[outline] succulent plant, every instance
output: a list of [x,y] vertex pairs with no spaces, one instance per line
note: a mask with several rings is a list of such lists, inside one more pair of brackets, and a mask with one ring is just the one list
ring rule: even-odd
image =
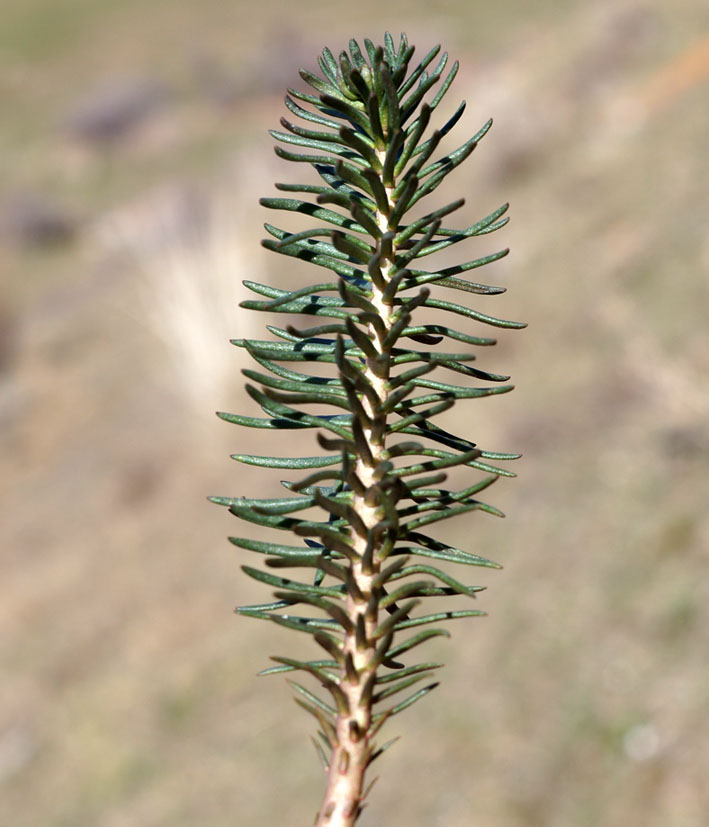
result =
[[[293,681],[297,701],[319,724],[315,745],[328,774],[327,789],[315,823],[332,827],[355,824],[366,796],[365,771],[389,744],[375,744],[384,723],[433,690],[438,662],[409,663],[410,653],[426,640],[446,634],[439,622],[485,614],[471,607],[421,612],[419,607],[432,597],[474,598],[480,587],[462,582],[440,564],[498,567],[470,550],[453,547],[430,533],[438,521],[475,511],[504,516],[478,497],[501,476],[515,476],[497,464],[520,456],[487,451],[433,422],[457,402],[511,391],[508,378],[472,366],[476,349],[495,345],[495,339],[469,332],[472,323],[518,330],[525,324],[495,318],[445,298],[447,290],[473,295],[497,295],[505,289],[469,281],[464,274],[504,257],[508,249],[442,269],[421,269],[427,256],[505,226],[507,203],[465,229],[444,226],[448,216],[465,204],[462,198],[427,212],[413,209],[471,154],[491,127],[491,120],[461,146],[434,159],[441,141],[462,117],[464,102],[438,130],[428,128],[459,67],[435,47],[414,67],[413,48],[402,34],[398,48],[388,32],[381,47],[366,39],[363,50],[354,39],[338,58],[326,47],[318,59],[321,75],[300,71],[312,92],[288,90],[282,131],[272,131],[280,158],[310,166],[318,174],[315,183],[275,185],[285,195],[261,199],[264,208],[310,217],[312,228],[294,233],[267,223],[266,248],[325,269],[331,279],[287,290],[248,281],[245,285],[260,297],[242,303],[242,308],[299,316],[282,327],[269,326],[270,340],[233,339],[257,364],[245,371],[248,392],[264,416],[219,413],[220,418],[253,429],[315,431],[321,454],[294,458],[237,454],[234,459],[247,465],[307,473],[305,477],[284,481],[288,496],[266,499],[213,497],[239,518],[261,528],[281,530],[291,541],[230,537],[232,544],[261,556],[265,567],[243,565],[244,573],[276,590],[271,601],[239,608],[239,614],[267,620],[309,635],[323,653],[309,661],[278,655],[261,674],[300,673],[329,693],[325,700],[311,686]],[[446,472],[459,466],[474,474],[459,491],[445,488]]]

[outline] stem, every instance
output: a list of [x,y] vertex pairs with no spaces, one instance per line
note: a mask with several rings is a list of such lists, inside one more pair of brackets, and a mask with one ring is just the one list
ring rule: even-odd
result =
[[[345,632],[342,650],[346,657],[350,657],[357,677],[342,667],[339,684],[348,701],[348,711],[338,713],[336,720],[337,743],[333,747],[324,799],[316,819],[316,827],[353,827],[361,809],[362,794],[365,772],[372,753],[372,692],[377,670],[375,632],[379,624],[379,601],[382,590],[374,585],[381,568],[379,548],[375,547],[371,566],[365,571],[360,559],[351,563],[351,572],[358,591],[350,590],[346,602],[346,610],[355,628],[363,623],[365,632],[364,641],[358,645],[355,633]],[[361,401],[371,419],[378,417],[380,440],[375,439],[370,428],[364,434],[372,459],[371,464],[361,455],[356,458],[355,472],[366,489],[377,484],[373,469],[385,458],[386,414],[380,412],[389,394],[389,359],[384,370],[374,370],[373,360],[367,360],[364,371],[367,379],[376,391],[380,402],[380,411],[375,411],[367,398]],[[387,356],[391,353],[391,344],[385,346],[384,340],[392,325],[392,306],[384,302],[382,291],[372,282],[372,303],[378,308],[385,332],[378,332],[370,323],[369,332],[378,355]],[[368,504],[363,496],[354,494],[353,507],[369,531],[366,537],[352,531],[352,545],[362,558],[370,540],[369,532],[381,519],[380,509],[375,505]],[[388,204],[387,212],[376,212],[376,221],[382,232],[386,232],[388,220],[395,203],[391,196],[393,186],[386,188]],[[381,270],[386,282],[394,265],[396,250],[392,249],[390,259],[382,261]],[[386,152],[382,151],[377,154],[383,163]]]

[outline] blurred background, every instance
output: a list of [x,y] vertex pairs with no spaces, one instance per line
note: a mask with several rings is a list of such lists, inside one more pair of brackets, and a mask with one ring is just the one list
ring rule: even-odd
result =
[[[326,44],[338,52],[350,38],[406,31],[421,56],[439,41],[462,65],[446,111],[467,98],[468,108],[448,147],[459,145],[492,115],[495,128],[438,198],[467,196],[456,222],[469,225],[509,199],[513,222],[498,235],[467,242],[470,259],[509,245],[513,251],[480,278],[509,287],[508,295],[475,299],[480,310],[530,322],[527,331],[502,333],[498,348],[480,355],[480,367],[514,375],[514,394],[458,405],[453,425],[489,450],[522,451],[518,480],[501,480],[487,499],[510,514],[503,523],[481,514],[444,524],[443,535],[505,565],[504,572],[464,572],[489,589],[477,602],[490,616],[452,626],[453,640],[429,645],[427,657],[448,662],[437,692],[387,726],[403,740],[386,754],[361,827],[586,827],[698,827],[709,823],[709,678],[708,643],[709,279],[709,7],[704,0],[498,3],[327,3],[301,0],[294,14],[274,0],[3,0],[0,12],[0,448],[2,599],[0,603],[0,813],[14,827],[309,825],[320,799],[324,779],[307,737],[313,729],[282,678],[255,678],[269,655],[291,652],[294,634],[230,614],[235,605],[265,599],[267,593],[238,570],[248,557],[225,540],[239,529],[231,515],[205,502],[208,494],[279,496],[277,474],[230,463],[228,453],[265,449],[263,435],[220,422],[214,410],[257,413],[242,389],[243,354],[228,345],[229,336],[260,336],[267,318],[238,310],[244,278],[300,285],[313,274],[261,249],[262,195],[274,195],[273,182],[311,175],[275,158],[267,131],[285,111],[281,96]],[[315,453],[312,433],[295,446],[282,439],[273,453]]]

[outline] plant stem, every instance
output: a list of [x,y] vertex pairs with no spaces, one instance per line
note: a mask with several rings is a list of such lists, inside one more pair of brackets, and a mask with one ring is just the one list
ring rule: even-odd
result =
[[[372,753],[372,695],[377,669],[375,632],[379,624],[379,600],[382,592],[377,582],[382,562],[378,553],[382,541],[376,539],[370,565],[363,565],[367,545],[373,541],[372,529],[383,519],[378,506],[369,504],[363,495],[356,493],[353,497],[353,508],[367,529],[367,535],[363,536],[352,529],[351,542],[360,559],[351,562],[351,576],[357,588],[349,590],[345,609],[353,624],[353,630],[364,628],[364,639],[358,639],[357,631],[345,632],[343,647],[344,658],[350,658],[354,670],[342,667],[339,684],[348,702],[348,712],[339,712],[336,719],[337,742],[333,747],[323,803],[316,820],[317,827],[352,827],[360,813],[365,772]],[[372,283],[372,303],[378,310],[384,329],[377,330],[373,324],[369,324],[369,332],[377,353],[385,359],[376,367],[373,359],[367,359],[364,369],[365,377],[378,394],[379,406],[373,406],[366,397],[362,399],[363,407],[377,428],[365,429],[364,436],[372,459],[360,452],[356,459],[355,472],[366,490],[377,484],[375,467],[385,459],[386,414],[381,410],[389,395],[389,357],[392,349],[384,340],[392,325],[392,305],[385,303],[382,290]],[[387,230],[388,218],[395,205],[391,197],[393,187],[387,187],[388,212],[377,211],[376,222],[384,234]],[[396,252],[393,248],[388,259],[383,259],[380,267],[386,283],[394,266]]]

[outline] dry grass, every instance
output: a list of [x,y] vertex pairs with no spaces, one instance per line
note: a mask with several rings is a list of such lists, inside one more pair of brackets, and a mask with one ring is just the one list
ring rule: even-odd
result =
[[245,313],[235,326],[238,302],[253,295],[241,283],[246,279],[264,281],[262,249],[252,243],[261,231],[254,214],[252,194],[263,180],[266,167],[256,169],[244,161],[212,195],[182,187],[171,187],[105,217],[94,229],[95,256],[107,258],[139,276],[137,305],[132,313],[133,320],[147,322],[149,329],[162,346],[168,362],[167,376],[163,381],[177,389],[202,413],[205,399],[215,400],[234,387],[238,365],[245,362],[242,351],[235,352],[227,346],[229,339],[244,336],[255,338],[261,335],[262,323]]
[[[483,366],[514,373],[516,393],[460,407],[458,428],[493,450],[523,450],[519,480],[496,485],[493,501],[510,515],[504,523],[479,517],[447,529],[449,536],[505,564],[505,572],[485,575],[487,619],[463,623],[428,653],[448,661],[440,690],[390,729],[404,740],[382,759],[382,776],[361,825],[540,827],[699,827],[709,820],[705,770],[708,756],[707,553],[709,335],[705,321],[709,283],[706,73],[700,72],[702,3],[686,0],[678,13],[658,3],[573,5],[542,19],[503,3],[500,20],[487,20],[471,54],[453,4],[429,23],[421,9],[413,26],[446,32],[465,68],[451,95],[469,98],[468,132],[493,113],[496,127],[458,179],[471,221],[509,198],[514,221],[499,240],[514,250],[489,276],[511,290],[482,308],[531,322],[524,333],[505,335]],[[236,309],[241,277],[296,281],[306,272],[260,254],[252,223],[268,218],[249,208],[274,180],[268,145],[251,134],[276,124],[280,109],[269,91],[243,100],[243,117],[218,115],[185,93],[170,111],[182,129],[150,132],[107,157],[75,152],[49,133],[11,145],[14,174],[80,193],[90,214],[77,246],[58,252],[3,250],[10,272],[24,274],[11,288],[14,340],[0,388],[3,600],[0,604],[0,813],[16,827],[305,824],[312,819],[322,779],[306,742],[311,723],[296,711],[283,680],[254,678],[267,659],[294,644],[285,631],[229,616],[232,606],[264,595],[237,571],[242,560],[223,539],[235,525],[203,500],[206,494],[274,491],[271,476],[227,463],[236,449],[265,450],[265,437],[218,423],[212,409],[252,410],[239,389],[239,354],[224,342],[248,323]],[[234,12],[222,4],[152,3],[144,20],[143,36],[136,39],[133,13],[94,4],[83,25],[97,34],[89,49],[54,44],[44,59],[17,58],[9,78],[57,71],[56,86],[29,101],[61,98],[61,90],[108,59],[101,20],[114,26],[117,66],[180,66],[180,54],[161,51],[181,19],[231,55],[222,22]],[[278,10],[268,4],[234,34],[252,55]],[[197,223],[171,213],[186,182],[199,193]],[[329,26],[336,11],[307,3],[308,16],[320,10]],[[274,452],[297,453],[301,448],[282,438]],[[29,15],[12,2],[13,28]],[[493,249],[492,239],[470,250],[473,256]]]

